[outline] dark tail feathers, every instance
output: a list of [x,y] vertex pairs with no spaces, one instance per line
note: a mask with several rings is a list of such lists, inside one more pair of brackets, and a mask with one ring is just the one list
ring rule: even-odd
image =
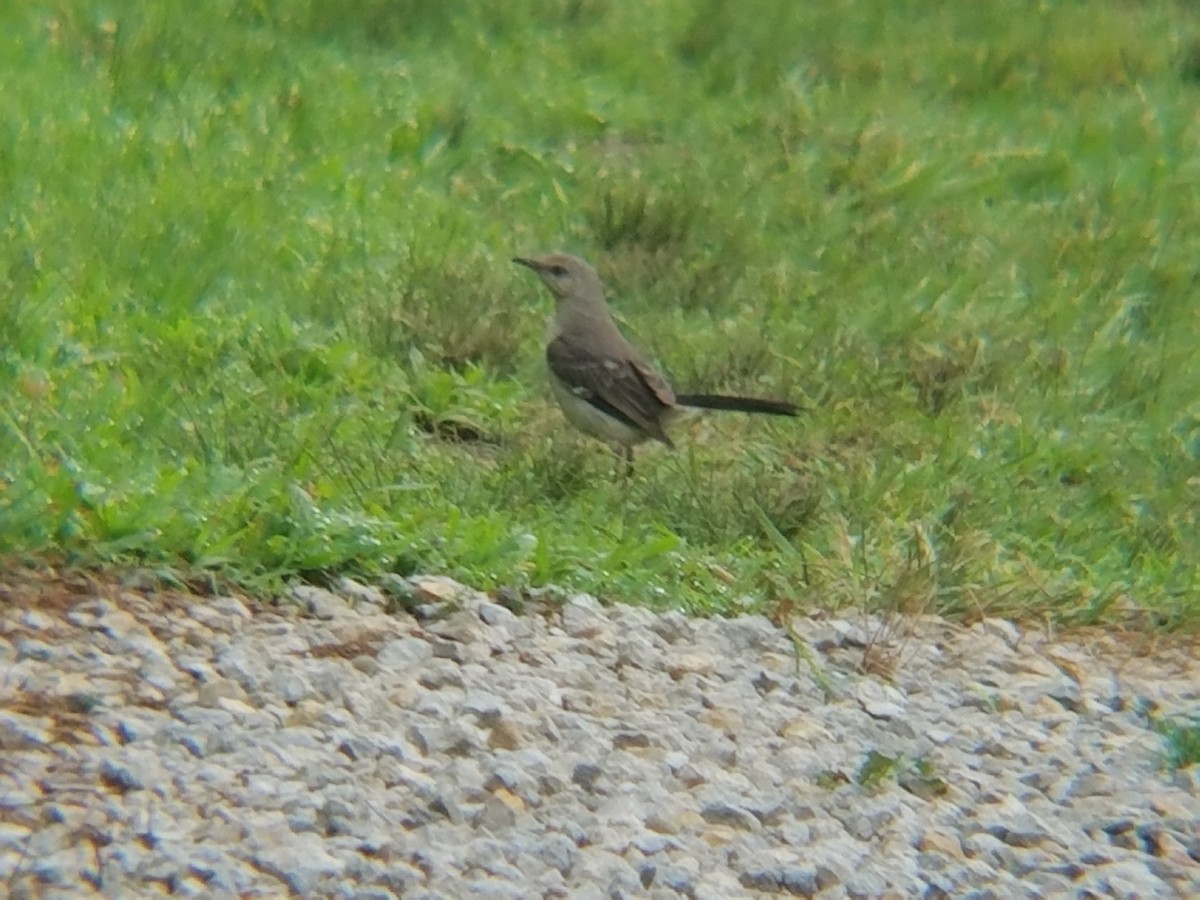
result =
[[789,416],[797,416],[802,409],[792,402],[745,397],[705,394],[676,395],[677,405],[705,409]]

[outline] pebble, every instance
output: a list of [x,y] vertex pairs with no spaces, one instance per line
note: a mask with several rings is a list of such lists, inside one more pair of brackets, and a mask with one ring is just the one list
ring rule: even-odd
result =
[[152,595],[96,587],[56,606],[12,599],[0,609],[0,882],[11,896],[63,895],[90,884],[110,895],[408,897],[820,897],[1195,896],[1200,894],[1200,773],[1164,769],[1162,740],[1143,711],[1151,703],[1159,716],[1195,714],[1200,703],[1200,666],[1187,656],[1122,654],[1122,648],[1047,637],[1000,619],[962,628],[927,616],[905,628],[890,680],[864,673],[863,653],[886,651],[887,629],[876,619],[797,618],[791,630],[810,650],[798,665],[789,635],[764,618],[698,619],[571,596],[557,611],[536,597],[522,614],[445,577],[389,578],[378,587],[338,578],[331,590],[299,585],[275,608],[228,597],[187,598],[187,614]]

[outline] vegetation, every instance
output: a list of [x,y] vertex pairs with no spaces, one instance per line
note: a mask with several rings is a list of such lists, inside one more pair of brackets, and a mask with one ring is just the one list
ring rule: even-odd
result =
[[[205,573],[263,591],[291,578],[438,570],[483,587],[556,584],[619,599],[711,611],[856,607],[1108,623],[1133,618],[1165,628],[1192,627],[1200,616],[1200,353],[1200,203],[1200,10],[1188,2],[967,4],[568,0],[467,3],[371,0],[340,6],[308,0],[216,0],[192,6],[27,0],[0,8],[0,552],[147,567],[188,579]],[[561,247],[595,262],[629,330],[684,390],[732,389],[797,399],[809,409],[799,421],[710,416],[680,433],[680,449],[646,448],[632,482],[613,482],[610,455],[564,427],[544,385],[541,349],[549,298],[508,257]]]
[[1165,765],[1173,771],[1187,768],[1200,763],[1200,715],[1182,716],[1171,718],[1152,718],[1151,722],[1163,737],[1165,750]]

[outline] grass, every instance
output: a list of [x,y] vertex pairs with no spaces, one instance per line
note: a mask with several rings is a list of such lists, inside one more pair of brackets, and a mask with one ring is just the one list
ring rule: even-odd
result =
[[1167,745],[1169,767],[1173,770],[1185,768],[1200,763],[1200,720],[1194,719],[1190,723],[1178,722],[1169,724],[1166,728],[1164,735]]
[[1151,719],[1153,727],[1162,735],[1164,742],[1164,761],[1167,768],[1172,771],[1182,770],[1200,763],[1200,715],[1170,717]]
[[[4,4],[0,27],[0,552],[218,576],[264,592],[289,579],[434,570],[486,587],[557,584],[614,598],[707,611],[844,607],[1009,615],[1072,624],[1141,620],[1169,630],[1197,625],[1200,493],[1199,206],[1200,13],[1188,2],[1022,4],[1020,9],[925,3],[744,4],[586,0],[467,4],[364,0],[345,10],[305,0],[214,0],[188,12],[160,0],[130,6],[87,1]],[[711,416],[680,437],[680,451],[645,450],[632,484],[612,484],[605,450],[567,433],[545,390],[540,347],[549,300],[509,256],[562,247],[598,265],[624,323],[684,390],[732,389],[801,399],[811,410],[798,423]]]

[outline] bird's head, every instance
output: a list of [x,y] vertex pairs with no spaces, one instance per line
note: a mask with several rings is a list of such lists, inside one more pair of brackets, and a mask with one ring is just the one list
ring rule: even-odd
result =
[[602,294],[602,286],[598,275],[587,262],[575,256],[565,253],[556,252],[534,257],[516,257],[512,261],[535,271],[557,300],[571,298],[584,299]]

